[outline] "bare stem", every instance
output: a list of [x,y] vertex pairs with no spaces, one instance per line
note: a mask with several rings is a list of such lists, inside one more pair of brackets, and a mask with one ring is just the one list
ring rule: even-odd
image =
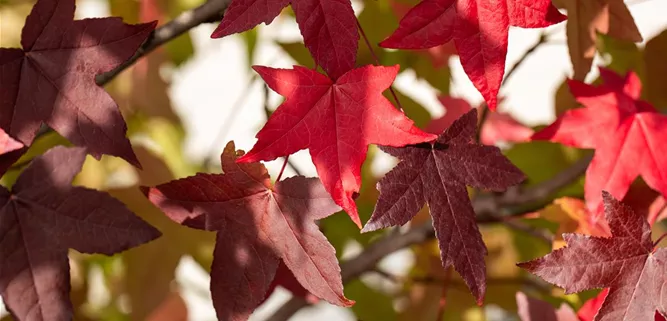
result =
[[289,157],[289,155],[285,157],[283,164],[278,175],[276,179],[276,182],[279,182],[288,163]]
[[[358,28],[363,39],[369,49],[370,52],[374,60],[376,65],[380,66],[380,61],[373,48],[363,29],[358,20],[358,19],[355,18]],[[391,94],[394,99],[399,110],[403,110],[402,106],[394,90],[393,91],[393,86],[390,86],[389,89]]]

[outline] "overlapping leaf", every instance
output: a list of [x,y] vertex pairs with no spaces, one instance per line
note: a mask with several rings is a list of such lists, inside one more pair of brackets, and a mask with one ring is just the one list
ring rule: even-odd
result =
[[291,4],[305,44],[317,64],[333,79],[338,78],[355,67],[359,36],[357,29],[357,21],[350,0],[233,0],[226,12],[222,22],[212,34],[211,38],[218,38],[251,29],[263,22],[267,24],[271,23],[287,5]]
[[[525,126],[514,119],[511,115],[505,113],[498,112],[494,113],[490,113],[485,120],[480,133],[480,143],[487,145],[494,145],[498,142],[525,142],[529,141],[534,132],[531,128]],[[428,133],[440,133],[450,126],[454,121],[474,108],[465,99],[448,96],[441,96],[437,98],[446,110],[446,114],[440,118],[432,120],[425,129]],[[485,106],[480,106],[476,108],[481,121],[482,110]]]
[[589,72],[595,55],[597,36],[599,32],[621,40],[636,42],[642,42],[642,37],[625,3],[621,0],[555,0],[555,4],[566,9],[568,14],[567,31],[568,48],[574,71],[573,78],[579,80],[583,80]]
[[586,173],[585,194],[587,207],[593,212],[599,213],[601,206],[600,190],[606,190],[616,197],[623,198],[633,182],[640,174],[651,189],[652,188],[667,196],[667,152],[664,147],[664,142],[667,138],[667,117],[658,113],[654,107],[644,101],[638,99],[641,91],[641,84],[635,74],[631,72],[624,78],[606,69],[600,68],[601,76],[604,81],[602,86],[596,87],[571,79],[568,84],[576,99],[586,107],[567,111],[552,124],[534,135],[533,139],[552,141],[575,147],[595,149],[595,155]]
[[652,320],[657,309],[664,316],[667,311],[667,303],[664,291],[667,280],[667,250],[656,249],[651,237],[651,230],[647,219],[634,212],[629,207],[615,199],[610,193],[603,191],[604,210],[612,236],[608,238],[576,234],[564,234],[567,247],[555,251],[541,258],[517,265],[564,289],[567,294],[592,289],[606,287],[611,288],[595,318],[596,321],[619,320]]
[[0,291],[6,305],[14,316],[19,320],[39,321],[44,320],[70,320],[73,315],[69,294],[70,284],[67,250],[71,248],[83,253],[99,253],[111,255],[157,238],[161,233],[130,212],[122,203],[105,193],[81,187],[71,187],[72,180],[81,167],[85,158],[85,151],[81,148],[55,147],[36,159],[21,175],[11,191],[0,186],[0,200],[2,204],[0,211]]
[[0,48],[0,81],[3,85],[0,91],[0,128],[24,144],[31,145],[41,124],[45,123],[76,145],[85,146],[88,152],[97,158],[104,154],[119,156],[136,166],[140,166],[125,135],[126,126],[116,104],[104,90],[95,83],[95,75],[111,70],[132,56],[153,30],[155,22],[135,25],[125,24],[118,18],[74,20],[75,0],[39,0],[26,20],[21,41],[23,49]]
[[433,140],[436,136],[424,132],[414,126],[412,121],[394,107],[381,93],[391,85],[398,71],[398,67],[368,66],[355,69],[338,78],[335,82],[316,71],[298,66],[293,69],[279,69],[258,66],[254,68],[272,89],[288,99],[277,109],[256,136],[259,140],[248,153],[239,158],[239,162],[269,161],[308,148],[320,178],[326,189],[357,225],[361,226],[353,194],[358,192],[361,184],[360,168],[365,158],[368,144],[400,146]]
[[378,187],[380,194],[376,207],[370,219],[362,231],[371,231],[390,226],[404,225],[427,203],[429,207],[440,248],[443,267],[453,265],[465,281],[478,303],[482,303],[486,288],[486,272],[484,258],[486,250],[475,220],[475,214],[468,195],[466,184],[478,188],[501,191],[524,180],[524,175],[502,155],[498,147],[482,146],[474,143],[478,113],[473,109],[456,121],[432,143],[425,143],[407,146],[402,148],[382,147],[384,151],[398,158],[402,161],[379,182]]
[[273,280],[281,259],[304,288],[320,298],[337,305],[351,306],[354,302],[345,298],[338,264],[334,249],[319,230],[314,221],[328,216],[340,210],[316,178],[294,177],[283,180],[272,186],[266,169],[259,163],[237,164],[236,159],[244,153],[235,150],[234,143],[229,142],[222,155],[222,167],[224,174],[200,174],[153,187],[143,189],[147,197],[175,222],[194,228],[218,232],[211,272],[211,290],[214,306],[220,320],[246,320],[258,304],[262,302]]
[[453,40],[466,73],[486,101],[491,110],[496,110],[498,92],[503,78],[508,44],[508,31],[510,26],[529,28],[542,28],[558,23],[566,19],[552,4],[550,0],[424,0],[406,14],[400,22],[399,28],[379,45],[387,48],[414,49],[424,49],[441,45]]

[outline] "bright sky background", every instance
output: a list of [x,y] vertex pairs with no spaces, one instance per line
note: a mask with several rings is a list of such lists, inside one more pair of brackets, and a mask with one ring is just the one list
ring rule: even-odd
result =
[[[255,141],[254,136],[265,122],[262,83],[257,81],[247,89],[248,81],[252,75],[246,60],[245,46],[239,35],[214,40],[209,37],[215,26],[210,24],[199,26],[191,31],[196,49],[195,57],[173,72],[171,95],[175,108],[182,118],[188,132],[186,153],[194,160],[200,160],[209,155],[216,159],[228,140],[235,140],[238,149],[250,150]],[[503,108],[528,125],[545,124],[553,120],[553,93],[570,71],[563,24],[551,27],[553,44],[544,45],[526,60],[500,92],[507,97]],[[215,314],[208,297],[202,298],[201,293],[208,293],[209,276],[189,259],[184,259],[178,271],[178,279],[185,289],[184,295],[190,308],[191,321],[215,320]],[[253,64],[289,68],[294,62],[276,46],[272,44],[273,39],[296,41],[301,39],[295,22],[282,20],[260,27],[259,42]],[[655,0],[629,0],[630,9],[645,40],[652,38],[667,27],[667,1]],[[428,84],[416,81],[413,73],[403,73],[397,79],[394,85],[423,105],[437,117],[444,113]],[[537,41],[540,31],[511,28],[506,71]],[[355,321],[351,311],[323,303],[313,308],[303,310],[294,317],[294,321],[318,320]],[[475,105],[483,100],[462,70],[457,58],[450,61],[453,77],[450,95],[467,98]],[[77,17],[109,16],[105,0],[79,0]],[[251,320],[262,320],[290,296],[285,290],[278,290],[264,306],[258,309]],[[391,257],[382,264],[400,274],[406,270],[412,260],[410,254],[405,251]],[[317,176],[306,150],[302,151],[290,157],[306,176]],[[388,171],[394,162],[389,157],[379,157],[375,164],[379,172]],[[266,164],[274,178],[282,163],[281,159]],[[275,107],[280,98],[273,91],[270,95],[271,106]],[[235,103],[241,98],[235,118],[231,120]],[[294,173],[288,169],[284,175],[290,176]],[[360,7],[355,4],[355,11],[360,13]],[[216,139],[222,131],[224,139]],[[593,72],[588,76],[593,79],[597,73]]]

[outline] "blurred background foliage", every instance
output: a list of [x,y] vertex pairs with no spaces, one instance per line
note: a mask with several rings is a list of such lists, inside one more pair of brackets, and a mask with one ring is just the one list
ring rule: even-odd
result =
[[[76,313],[75,320],[102,320],[111,321],[142,320],[187,321],[187,307],[180,294],[182,285],[175,282],[175,271],[183,257],[189,256],[208,272],[215,238],[212,233],[186,228],[171,222],[142,195],[137,186],[158,184],[202,172],[221,172],[212,165],[191,163],[184,153],[185,130],[178,115],[172,107],[168,92],[170,84],[166,70],[176,68],[192,57],[195,49],[190,35],[186,33],[146,56],[105,87],[119,105],[129,128],[128,135],[145,170],[138,170],[119,159],[105,156],[99,162],[89,156],[74,184],[108,191],[144,219],[162,231],[163,237],[151,243],[112,257],[71,252],[72,298]],[[484,307],[478,307],[458,274],[442,268],[436,241],[432,240],[409,249],[416,259],[406,276],[393,275],[380,267],[345,286],[346,295],[358,302],[351,310],[360,321],[486,320],[490,308],[511,316],[516,312],[515,293],[520,290],[530,292],[556,305],[565,302],[577,308],[597,291],[568,295],[548,286],[517,268],[514,263],[547,254],[554,245],[537,242],[533,236],[498,224],[487,224],[480,227],[487,247],[488,289]],[[637,71],[644,84],[643,98],[667,111],[667,59],[667,30],[649,40],[644,48],[600,35],[597,46],[607,66],[618,72]],[[451,44],[425,50],[399,51],[374,48],[375,57],[361,37],[357,64],[401,65],[401,73],[410,70],[436,90],[435,95],[448,95],[451,80],[448,60],[456,54]],[[503,144],[504,153],[528,176],[527,185],[534,185],[549,179],[591,152],[545,142]],[[202,4],[205,0],[107,0],[111,13],[131,23],[154,20],[164,24],[183,12]],[[357,15],[371,44],[376,44],[397,27],[399,20],[418,0],[363,0],[363,8]],[[361,234],[345,215],[334,215],[322,221],[320,226],[341,258],[357,253],[378,237],[390,231]],[[0,47],[19,47],[22,25],[34,2],[29,0],[0,0]],[[580,223],[570,209],[551,207],[548,214],[517,219],[550,233],[575,231]],[[372,145],[362,170],[363,186],[357,202],[362,222],[369,218],[378,196],[375,186],[380,177],[369,166],[380,151]],[[2,184],[10,186],[28,161],[53,146],[69,144],[61,136],[52,132],[41,137],[2,179]],[[432,119],[431,114],[421,105],[399,90],[394,90],[405,113],[423,129]],[[583,178],[552,195],[548,202],[512,210],[522,213],[533,212],[561,197],[581,198],[583,194]],[[279,47],[299,65],[314,67],[314,62],[301,42],[278,42]],[[578,107],[564,83],[554,95],[556,115]],[[239,34],[246,46],[249,68],[257,46],[257,30]],[[429,221],[428,209],[424,207],[411,224]],[[278,19],[294,19],[289,6]],[[387,90],[386,97],[394,102],[394,96]],[[655,229],[666,230],[661,224]]]

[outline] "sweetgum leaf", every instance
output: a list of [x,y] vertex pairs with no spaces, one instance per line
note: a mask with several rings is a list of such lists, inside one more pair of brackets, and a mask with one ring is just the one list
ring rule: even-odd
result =
[[538,259],[517,264],[521,267],[551,283],[563,288],[567,294],[598,288],[609,288],[609,292],[595,318],[596,321],[619,320],[652,320],[657,310],[665,316],[667,303],[665,293],[667,265],[667,249],[656,249],[651,238],[651,228],[645,217],[634,212],[631,208],[617,200],[610,193],[603,191],[603,202],[606,217],[612,236],[608,238],[577,234],[563,234],[567,246]]
[[504,73],[508,42],[508,33],[510,25],[525,28],[543,28],[560,22],[566,19],[552,4],[550,0],[423,0],[403,17],[397,30],[380,44],[382,47],[402,49],[424,49],[442,45],[453,40],[465,72],[482,95],[492,111],[496,109],[498,92]]
[[487,252],[476,223],[475,216],[465,185],[496,191],[501,191],[509,186],[517,184],[525,178],[522,172],[513,165],[501,153],[497,147],[477,145],[474,141],[477,125],[477,110],[471,110],[456,121],[432,143],[424,143],[400,148],[380,147],[384,151],[398,158],[402,161],[377,184],[380,194],[375,210],[362,232],[371,231],[390,226],[403,225],[413,218],[426,202],[428,204],[439,243],[443,267],[453,265],[465,281],[478,303],[482,303],[486,288],[486,272],[484,258]]
[[239,162],[269,161],[308,148],[320,178],[335,202],[343,208],[357,225],[361,227],[357,209],[352,196],[359,191],[361,183],[360,167],[365,158],[368,144],[400,146],[428,141],[437,137],[417,129],[412,121],[394,107],[381,93],[392,84],[399,67],[369,66],[355,69],[338,78],[335,82],[323,75],[305,67],[296,66],[292,69],[276,69],[260,66],[253,67],[272,89],[287,98],[271,116],[265,125],[257,134],[258,141],[247,154],[239,158]]
[[604,84],[596,87],[571,79],[568,84],[576,99],[586,107],[569,110],[557,119],[554,123],[533,135],[534,140],[548,140],[575,147],[595,149],[595,155],[586,173],[585,190],[586,204],[591,212],[600,214],[602,199],[599,191],[606,190],[617,198],[624,197],[633,181],[640,175],[649,186],[667,196],[667,153],[663,143],[667,138],[667,117],[658,113],[654,107],[639,98],[641,91],[641,84],[635,73],[631,72],[622,77],[605,68],[600,68],[600,74]]
[[95,76],[113,69],[132,56],[154,29],[156,22],[134,25],[124,24],[119,17],[74,20],[75,0],[38,0],[26,20],[22,33],[22,49],[0,48],[0,81],[3,85],[0,91],[0,128],[25,145],[30,145],[42,123],[45,123],[76,145],[87,147],[87,152],[99,159],[103,153],[120,157],[136,166],[140,166],[125,135],[127,128],[115,102],[104,90],[95,83]]
[[119,201],[102,192],[81,187],[71,187],[72,180],[82,166],[86,153],[82,148],[55,147],[33,161],[21,175],[11,190],[0,187],[0,201],[3,205],[0,210],[0,292],[9,310],[19,320],[39,321],[44,320],[72,320],[73,311],[69,297],[70,280],[67,250],[71,248],[83,253],[98,253],[110,255],[150,241],[160,236],[160,232],[133,214]]
[[200,174],[153,187],[143,189],[149,200],[157,206],[173,221],[193,228],[218,232],[211,272],[211,290],[214,306],[220,320],[246,320],[252,312],[263,300],[272,283],[281,259],[305,289],[316,296],[336,305],[349,306],[355,302],[344,297],[340,270],[334,250],[314,222],[340,210],[327,193],[318,179],[299,176],[286,179],[271,186],[270,178],[264,166],[258,163],[245,164],[235,162],[244,152],[235,151],[234,142],[229,142],[221,157],[223,174]]

